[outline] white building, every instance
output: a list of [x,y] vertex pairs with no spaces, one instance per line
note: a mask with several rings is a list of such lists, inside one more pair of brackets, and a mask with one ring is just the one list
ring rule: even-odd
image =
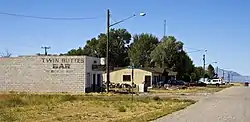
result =
[[0,58],[0,91],[15,91],[19,92],[23,91],[28,92],[95,92],[99,91],[102,84],[102,70],[93,70],[93,65],[100,65],[101,61],[100,58],[91,57],[85,56],[18,56],[20,57]]

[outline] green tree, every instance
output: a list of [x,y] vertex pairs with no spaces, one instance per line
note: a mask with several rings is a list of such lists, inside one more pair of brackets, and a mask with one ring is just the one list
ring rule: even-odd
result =
[[168,36],[164,37],[154,50],[151,52],[150,56],[155,65],[155,66],[160,67],[166,67],[172,70],[174,70],[176,66],[175,67],[176,63],[179,52],[183,50],[183,43],[179,41],[178,41],[172,36]]
[[99,40],[95,39],[97,38],[92,38],[91,40],[87,40],[86,43],[86,45],[84,47],[82,52],[84,56],[85,55],[95,57],[99,57],[100,56],[99,51],[99,46],[98,48],[99,44]]
[[73,49],[69,51],[68,51],[66,55],[75,56],[77,56],[84,55],[83,50],[80,46],[78,49]]
[[151,55],[150,55],[156,67],[162,67],[170,69],[170,70],[178,72],[177,77],[177,79],[187,80],[190,81],[191,77],[191,73],[193,72],[194,68],[193,62],[192,61],[185,51],[183,49],[183,45],[184,45],[181,41],[177,41],[174,37],[170,36],[168,37],[164,37],[161,42],[157,46],[151,53]]
[[205,71],[204,71],[203,67],[199,67],[201,66],[197,67],[194,67],[194,70],[192,74],[193,74],[192,77],[193,81],[197,81],[204,76]]
[[[174,61],[176,62],[174,71],[177,71],[178,72],[177,77],[178,78],[183,79],[181,80],[185,80],[182,78],[185,76],[187,77],[188,76],[191,81],[191,75],[194,70],[194,67],[193,62],[189,56],[188,56],[186,52],[182,50],[183,51],[180,51],[177,55],[177,59]],[[186,79],[188,78],[184,78]]]
[[209,73],[205,73],[204,76],[204,78],[206,78],[210,79],[211,77],[207,74]]
[[132,64],[133,62],[135,66],[139,66],[146,67],[150,66],[150,60],[151,62],[150,54],[155,48],[159,42],[157,37],[156,37],[151,34],[143,33],[141,34],[137,34],[133,36],[133,43],[131,43],[131,44],[128,51],[129,59],[130,57]]
[[215,72],[215,71],[214,67],[210,64],[209,63],[207,70],[207,74],[208,74],[210,78],[214,78]]
[[[129,64],[128,51],[128,46],[127,46],[130,42],[131,38],[131,34],[125,29],[112,29],[110,30],[109,51],[109,59],[110,66],[115,67],[121,67],[126,66]],[[84,55],[96,57],[106,57],[106,51],[107,35],[103,33],[100,33],[97,38],[92,38],[91,40],[87,40],[87,42],[83,49],[73,49],[69,51],[66,55]]]

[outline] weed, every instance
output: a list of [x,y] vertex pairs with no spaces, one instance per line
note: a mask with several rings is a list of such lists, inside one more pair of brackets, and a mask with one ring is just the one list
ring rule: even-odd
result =
[[5,100],[5,105],[8,107],[17,107],[27,105],[28,103],[26,100],[20,97],[14,96],[13,98],[6,101]]
[[61,121],[64,119],[61,117],[57,117],[56,120]]
[[156,101],[161,100],[159,96],[154,96],[153,99],[154,100]]
[[65,95],[64,100],[65,101],[73,101],[77,100],[77,97],[74,95]]
[[7,110],[1,110],[0,115],[0,120],[2,121],[6,121],[6,120],[10,122],[17,121],[18,119],[14,113],[6,111]]
[[123,106],[121,106],[118,108],[119,112],[126,112],[126,108]]

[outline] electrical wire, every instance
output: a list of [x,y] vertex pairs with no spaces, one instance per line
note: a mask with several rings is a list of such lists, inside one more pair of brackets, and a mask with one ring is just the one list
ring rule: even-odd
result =
[[200,52],[204,50],[196,50],[194,51],[189,51],[185,53],[189,53]]
[[200,49],[188,47],[184,47],[184,48],[192,50],[206,50],[204,49]]
[[[115,20],[111,14],[110,17],[111,23],[113,20],[113,23],[117,23],[119,21],[116,21],[116,18]],[[118,28],[122,28],[121,27],[118,23],[117,27],[118,25]]]
[[5,15],[19,17],[29,18],[38,19],[54,20],[81,20],[92,19],[96,19],[100,17],[87,17],[73,18],[63,18],[51,17],[47,17],[35,16],[25,15],[12,13],[0,12],[0,15]]

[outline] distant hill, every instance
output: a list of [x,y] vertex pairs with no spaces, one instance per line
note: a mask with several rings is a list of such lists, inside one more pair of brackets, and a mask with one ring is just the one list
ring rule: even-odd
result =
[[[230,81],[237,82],[241,82],[250,81],[250,76],[244,76],[234,71],[224,70],[224,78],[227,82],[230,78]],[[218,75],[219,77],[223,77],[223,69],[218,68]],[[216,69],[215,70],[216,72]]]

